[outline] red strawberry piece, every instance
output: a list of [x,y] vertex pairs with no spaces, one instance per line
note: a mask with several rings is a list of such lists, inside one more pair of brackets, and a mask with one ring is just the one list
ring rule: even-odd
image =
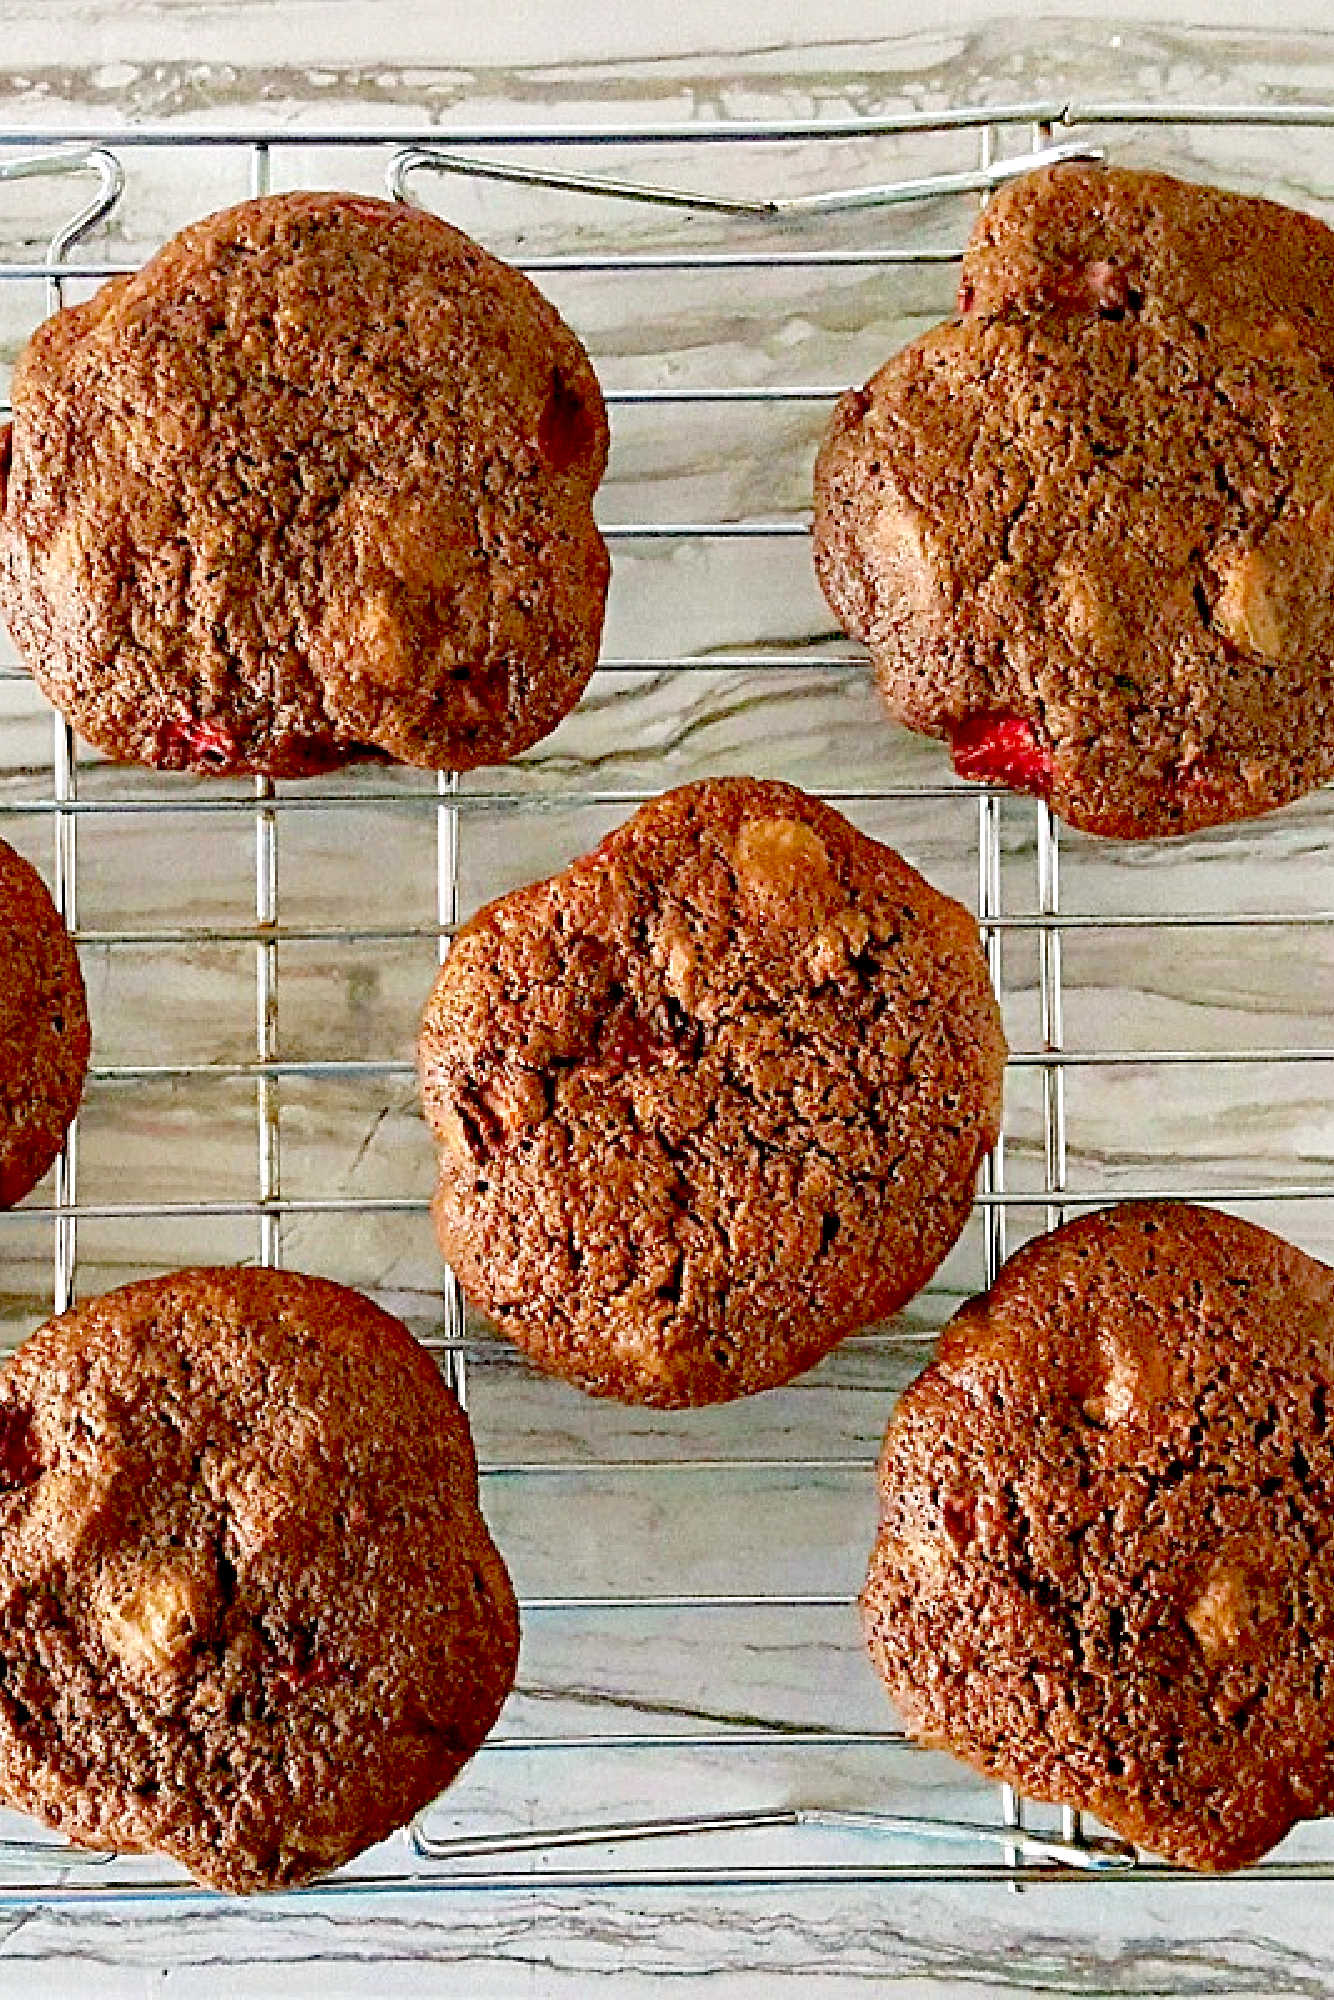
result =
[[1228,801],[1229,793],[1222,774],[1215,766],[1202,760],[1192,760],[1179,766],[1174,778],[1177,790],[1196,810],[1211,811],[1224,806]]
[[540,455],[554,473],[562,473],[588,455],[596,437],[595,422],[579,394],[567,385],[558,369],[553,369],[551,389],[539,423],[538,444]]
[[967,1548],[974,1538],[976,1531],[976,1499],[972,1493],[959,1494],[945,1493],[942,1502],[942,1523],[949,1538],[960,1553]]
[[335,1677],[334,1663],[310,1630],[296,1629],[285,1653],[270,1669],[274,1689],[291,1695],[313,1687],[328,1685]]
[[33,1432],[31,1412],[23,1406],[9,1405],[0,1410],[0,1490],[10,1490],[30,1483],[40,1476],[44,1469]]
[[1142,304],[1142,295],[1133,290],[1123,269],[1105,260],[1100,260],[1060,272],[1054,279],[1049,294],[1053,304],[1074,311],[1096,311],[1103,316],[1120,318],[1129,307]]
[[640,1066],[657,1060],[672,1047],[671,1039],[656,1033],[652,1025],[641,1016],[627,1012],[611,1025],[599,1052],[602,1061],[618,1071]]
[[1020,716],[1001,714],[969,716],[950,728],[950,749],[955,770],[960,776],[972,780],[1004,784],[1014,789],[1044,796],[1049,789],[1055,766],[1050,750],[1041,743],[1032,724]]
[[294,1693],[313,1687],[327,1685],[334,1679],[334,1671],[331,1661],[325,1655],[316,1655],[303,1665],[280,1668],[275,1676],[276,1681],[282,1686]]
[[219,724],[188,715],[184,715],[163,725],[159,733],[159,749],[164,758],[173,759],[180,756],[189,768],[229,766],[234,760],[236,752],[235,741],[229,732]]

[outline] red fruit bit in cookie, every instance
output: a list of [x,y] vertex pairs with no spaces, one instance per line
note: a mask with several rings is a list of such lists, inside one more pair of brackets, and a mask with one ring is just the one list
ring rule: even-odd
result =
[[1055,769],[1050,751],[1040,743],[1032,724],[1020,716],[995,714],[968,717],[950,728],[951,757],[957,774],[967,779],[1004,784],[1018,790],[1045,796]]
[[1055,273],[1047,290],[1047,297],[1055,306],[1078,312],[1095,311],[1104,317],[1120,319],[1128,310],[1137,310],[1143,303],[1143,294],[1131,286],[1127,273],[1115,264],[1101,260]]
[[947,1494],[943,1496],[941,1507],[942,1521],[946,1534],[957,1550],[964,1551],[974,1539],[976,1531],[976,1499],[972,1494]]
[[329,1684],[334,1678],[333,1665],[326,1655],[317,1655],[303,1665],[280,1668],[274,1677],[278,1684],[294,1693]]
[[1188,807],[1198,813],[1216,812],[1228,805],[1231,795],[1221,770],[1202,760],[1191,760],[1178,767],[1174,780],[1178,792]]
[[229,766],[236,756],[236,744],[229,732],[219,724],[184,715],[163,725],[159,733],[159,753],[168,760],[182,756],[190,768]]
[[10,1490],[29,1484],[40,1476],[44,1469],[33,1432],[31,1412],[24,1407],[11,1405],[0,1409],[0,1490]]
[[658,1059],[672,1047],[671,1039],[655,1032],[653,1026],[641,1016],[627,1013],[611,1025],[599,1051],[600,1060],[614,1070],[619,1071],[648,1064]]
[[554,473],[561,473],[588,456],[595,439],[595,424],[582,398],[566,384],[559,370],[553,368],[551,390],[539,421],[538,444],[542,458]]
[[652,1018],[627,1009],[606,1022],[596,1054],[598,1062],[618,1073],[674,1059],[690,1060],[699,1053],[699,1029],[674,1000],[668,999],[664,1013]]
[[335,1665],[311,1631],[298,1629],[293,1634],[285,1651],[270,1667],[274,1689],[289,1694],[327,1685],[335,1679]]

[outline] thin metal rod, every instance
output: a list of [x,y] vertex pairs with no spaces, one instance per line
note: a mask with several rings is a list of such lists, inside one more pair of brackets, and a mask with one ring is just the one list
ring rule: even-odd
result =
[[630,252],[598,251],[536,255],[521,260],[517,267],[529,274],[758,270],[929,268],[960,264],[963,245],[953,248],[907,250],[884,247],[836,249],[794,249],[767,247],[762,250],[646,250]]
[[76,941],[91,948],[179,946],[211,946],[223,943],[255,943],[267,937],[275,942],[335,942],[417,942],[437,939],[442,933],[438,924],[364,925],[316,925],[275,921],[272,925],[246,924],[203,926],[166,926],[154,929],[101,931],[80,928]]
[[746,1751],[754,1749],[816,1749],[826,1751],[859,1748],[923,1755],[927,1748],[901,1730],[841,1730],[801,1729],[778,1723],[762,1728],[646,1730],[572,1732],[558,1735],[493,1735],[479,1748],[478,1755],[516,1754],[545,1754],[663,1750],[681,1750],[689,1752]]
[[1100,149],[1081,142],[1047,146],[1036,153],[991,161],[977,170],[929,176],[918,179],[856,186],[775,200],[772,212],[783,218],[836,214],[910,204],[929,199],[991,191],[1010,180],[1040,168],[1080,160],[1098,162],[1104,157]]
[[704,522],[652,522],[600,523],[602,535],[607,541],[660,540],[688,539],[705,541],[722,540],[754,540],[806,538],[810,531],[810,514],[804,514],[787,518]]
[[542,187],[664,207],[764,219],[793,219],[882,208],[990,190],[1035,168],[1077,159],[1101,159],[1099,150],[1077,140],[1006,159],[988,158],[976,169],[798,195],[749,198],[672,187],[548,167],[537,167],[444,151],[437,146],[405,148],[390,161],[385,180],[392,199],[409,203],[408,177],[422,171]]
[[1091,123],[1212,126],[1225,130],[1243,127],[1281,127],[1291,129],[1319,129],[1334,126],[1334,103],[1278,105],[1246,104],[1230,106],[1151,103],[1132,100],[1119,103],[1068,103],[1060,113],[1058,123],[1067,128]]
[[[979,801],[978,838],[979,876],[979,918],[989,972],[997,1000],[1003,1009],[1005,999],[1003,933],[989,921],[1001,912],[1003,897],[1000,798],[988,794]],[[978,1200],[983,1205],[983,1257],[985,1289],[991,1290],[1007,1257],[1004,1167],[1004,1112],[996,1141],[983,1162]],[[1006,1830],[1022,1829],[1022,1803],[1009,1784],[1001,1785],[1001,1817]],[[1021,1861],[1021,1842],[1010,1837],[1001,1843],[1005,1865],[1011,1872],[1011,1888]],[[992,161],[996,128],[988,123],[979,134],[980,161],[984,170]],[[985,209],[989,196],[984,192],[978,207]]]
[[[77,798],[67,804],[54,798],[0,799],[0,817],[38,817],[67,811],[79,817],[179,813],[254,813],[254,797],[172,790],[155,799],[122,794],[110,799]],[[1334,923],[1334,912],[1319,910],[1308,913],[1190,913],[1173,920],[1149,913],[1045,918],[1039,914],[997,915],[993,921],[1001,929],[1074,928],[1210,928],[1266,924],[1283,927]],[[458,808],[461,812],[568,812],[596,806],[636,805],[658,795],[652,788],[555,790],[534,766],[517,766],[530,772],[537,781],[529,792],[478,788],[459,793]],[[853,787],[820,787],[820,796],[830,803],[879,804],[900,801],[947,801],[970,806],[982,798],[1001,799],[1012,795],[1004,787],[954,783],[924,783]],[[436,804],[433,794],[405,789],[386,793],[287,793],[274,796],[272,808],[281,813],[336,810],[372,810],[389,806],[431,809]]]
[[247,1062],[224,1062],[102,1065],[91,1068],[90,1076],[100,1081],[171,1082],[179,1080],[221,1081],[246,1080],[258,1077],[299,1078],[333,1081],[366,1078],[409,1078],[415,1075],[415,1065],[407,1058],[327,1058],[306,1060],[274,1058]]
[[[636,272],[851,268],[928,268],[959,264],[963,246],[956,249],[836,248],[729,250],[691,249],[558,253],[508,259],[516,268],[527,273],[631,273]],[[99,281],[136,272],[140,264],[101,261],[54,267],[54,274]],[[24,260],[0,260],[0,280],[43,279],[53,267]]]
[[[74,1304],[77,1278],[78,1122],[77,1114],[67,1128],[54,1173],[53,1311],[58,1315]],[[69,930],[77,929],[77,822],[61,814],[54,822],[53,892],[55,904]],[[74,797],[77,783],[73,733],[62,716],[53,716],[53,787],[58,801]]]
[[[0,1226],[73,1215],[98,1220],[251,1217],[267,1212],[278,1216],[328,1214],[428,1214],[430,1201],[420,1196],[359,1197],[345,1196],[283,1197],[263,1204],[257,1199],[244,1200],[77,1203],[77,1208],[32,1201],[0,1212]],[[1066,1208],[1094,1209],[1129,1201],[1177,1202],[1188,1201],[1233,1205],[1334,1200],[1334,1179],[1324,1181],[1215,1186],[1193,1182],[1185,1186],[1115,1186],[1088,1193],[1069,1188],[1062,1199]],[[982,1211],[1042,1209],[1048,1202],[1047,1190],[1002,1190],[979,1190],[973,1206]]]
[[677,1840],[724,1833],[788,1827],[900,1837],[971,1846],[1003,1844],[1017,1848],[1020,1858],[1029,1863],[1064,1865],[1095,1873],[1134,1868],[1138,1860],[1134,1848],[1110,1840],[1076,1846],[1061,1840],[1029,1835],[1012,1842],[987,1825],[904,1815],[786,1806],[570,1827],[549,1827],[525,1831],[450,1837],[433,1836],[419,1820],[412,1829],[412,1845],[423,1857],[439,1860],[460,1860],[666,1839]]
[[[458,772],[440,773],[438,778],[437,847],[437,918],[440,929],[437,957],[439,965],[445,962],[458,924],[460,851],[459,778]],[[452,1265],[446,1265],[442,1288],[443,1329],[446,1340],[452,1343],[444,1357],[443,1377],[464,1411],[469,1406],[466,1358],[463,1342],[466,1324],[466,1307],[461,1284]]]
[[[191,1063],[96,1065],[89,1070],[93,1079],[109,1081],[239,1080],[264,1076],[333,1080],[366,1077],[412,1078],[417,1066],[407,1058],[271,1058],[252,1061],[212,1061]],[[1080,1052],[1050,1051],[1011,1051],[1007,1067],[1058,1075],[1069,1068],[1132,1067],[1229,1067],[1320,1064],[1334,1062],[1334,1048],[1300,1049],[1256,1049],[1248,1050],[1107,1050]],[[427,938],[446,935],[433,929],[419,934]],[[1064,1187],[1064,1168],[1059,1186]]]
[[[93,172],[98,179],[98,191],[52,235],[48,243],[45,299],[48,315],[58,312],[63,304],[64,280],[48,268],[62,262],[89,231],[111,212],[124,181],[119,163],[101,149],[16,162],[6,177]],[[77,797],[76,747],[72,730],[58,713],[52,720],[52,787],[56,813],[53,825],[53,886],[55,905],[69,931],[78,930],[77,820],[67,809]],[[77,1282],[78,1120],[76,1115],[66,1130],[54,1175],[53,1303],[56,1314],[66,1312],[74,1302]]]
[[[278,949],[272,938],[262,938],[255,948],[256,1012],[256,1095],[258,1192],[262,1204],[274,1202],[281,1195],[280,1110],[275,1065],[279,1044]],[[257,925],[263,927],[276,923],[278,907],[278,849],[276,816],[262,806],[255,816],[255,909]],[[281,1262],[281,1226],[279,1216],[267,1207],[259,1218],[258,1254],[261,1265],[274,1268]],[[267,802],[273,798],[272,780],[255,779],[256,799]]]
[[[1000,800],[988,794],[978,801],[979,880],[979,918],[990,977],[998,999],[1004,1001],[1004,935],[990,920],[1000,912],[1002,900],[1002,859],[1000,841]],[[1006,1220],[1003,1199],[1005,1180],[1005,1134],[1003,1126],[982,1164],[979,1199],[984,1205],[983,1272],[985,1289],[992,1287],[1006,1258]]]
[[[567,812],[600,806],[634,806],[658,795],[652,787],[552,791],[536,789],[529,793],[490,790],[480,787],[458,794],[457,810]],[[185,793],[172,790],[157,798],[82,799],[71,802],[68,810],[81,816],[150,813],[254,813],[254,799],[206,792]],[[394,805],[433,809],[438,804],[433,792],[401,790],[390,793],[286,793],[275,796],[271,807],[280,812],[338,809],[365,810]],[[953,800],[970,806],[980,796],[1004,796],[1000,787],[993,794],[975,786],[954,784],[934,786],[827,787],[820,796],[834,803],[881,803],[893,800]],[[56,799],[0,800],[0,817],[50,814],[64,809]]]
[[698,405],[706,406],[731,404],[746,405],[769,403],[828,403],[840,397],[847,387],[846,383],[829,384],[755,385],[738,386],[623,389],[604,389],[604,402],[615,407]]
[[[1248,126],[1300,129],[1334,127],[1334,103],[1217,105],[1132,100],[1099,102],[1055,98],[928,111],[851,117],[607,123],[517,123],[507,126],[409,127],[369,124],[353,127],[306,127],[298,131],[254,125],[185,129],[178,125],[128,127],[109,137],[118,149],[246,147],[261,143],[298,153],[311,148],[439,146],[442,140],[455,147],[680,145],[686,148],[794,140],[846,140],[1044,123],[1069,129],[1102,123],[1205,125],[1225,130]],[[0,145],[24,149],[109,143],[106,128],[102,126],[20,127],[0,130]]]
[[772,216],[774,203],[644,184],[607,176],[527,166],[451,153],[433,147],[406,149],[392,157],[386,171],[386,186],[392,199],[406,203],[413,201],[407,185],[412,173],[427,172],[584,193],[642,203],[736,216]]
[[[277,1267],[281,1261],[281,1218],[269,1205],[281,1196],[281,1109],[274,1064],[279,1050],[278,945],[271,935],[261,937],[255,948],[257,1181],[262,1210],[258,1219],[258,1259],[263,1267]],[[271,778],[256,777],[253,792],[259,804],[255,814],[255,917],[258,930],[271,932],[277,922],[279,895],[278,822],[272,807],[275,787]],[[268,145],[258,144],[251,150],[251,196],[262,197],[270,187],[270,159]]]
[[641,1593],[568,1593],[536,1597],[519,1594],[520,1610],[530,1614],[563,1614],[572,1612],[715,1611],[781,1609],[849,1609],[855,1605],[855,1597],[846,1593],[749,1592],[649,1592]]
[[257,1218],[266,1211],[280,1216],[328,1214],[426,1214],[430,1203],[423,1197],[370,1197],[331,1196],[302,1198],[283,1197],[262,1205],[258,1199],[161,1201],[157,1202],[79,1202],[77,1208],[62,1208],[55,1203],[27,1203],[0,1211],[0,1227],[40,1218],[73,1217],[102,1220],[169,1220],[179,1218]]
[[487,1463],[483,1468],[484,1476],[492,1479],[518,1477],[530,1478],[567,1477],[585,1478],[607,1474],[638,1476],[664,1473],[695,1473],[715,1477],[737,1469],[788,1474],[799,1472],[849,1472],[860,1476],[875,1465],[876,1453],[871,1450],[860,1456],[713,1457],[683,1458],[642,1457],[581,1460],[540,1460]]
[[[537,1883],[544,1895],[699,1891],[830,1890],[918,1885],[956,1886],[1002,1884],[1015,1879],[1034,1886],[1091,1885],[1084,1868],[1034,1864],[1013,1871],[999,1862],[953,1860],[946,1862],[851,1864],[822,1862],[716,1867],[542,1869],[536,1877],[531,1863],[518,1868],[488,1866],[473,1872],[460,1868],[444,1874],[422,1869],[407,1873],[343,1871],[298,1891],[276,1892],[266,1899],[266,1909],[317,1907],[363,1896],[518,1895],[531,1899]],[[154,1906],[226,1908],[217,1894],[177,1876],[109,1882],[104,1878],[68,1883],[0,1886],[0,1910]],[[1235,1900],[1239,1878],[1146,1864],[1097,1875],[1101,1888],[1125,1883],[1137,1889],[1181,1884],[1206,1896]],[[1248,1886],[1334,1882],[1334,1861],[1274,1861],[1255,1864],[1241,1878]]]
[[[991,922],[1002,910],[1002,861],[999,799],[989,791],[978,799],[978,912],[990,978],[999,1003],[1004,1001],[1004,957],[1002,932]],[[1005,1135],[1003,1126],[982,1164],[980,1193],[988,1204],[984,1213],[983,1246],[984,1286],[991,1288],[1006,1257],[1006,1217],[999,1200],[1005,1185]],[[981,129],[979,140],[980,168],[985,172],[992,163],[996,130],[990,122]]]
[[[582,123],[519,122],[509,126],[401,127],[368,124],[360,127],[313,127],[295,131],[252,125],[185,130],[178,126],[136,125],[114,134],[118,147],[249,146],[259,143],[291,149],[380,145],[438,147],[444,139],[452,146],[565,145],[598,146],[681,144],[689,149],[699,145],[810,139],[849,139],[974,129],[986,125],[1026,124],[1040,117],[1064,121],[1067,101],[1052,99],[993,106],[840,118],[733,119]],[[76,127],[16,128],[0,132],[0,145],[53,147],[71,143],[104,142],[105,127]],[[1230,122],[1225,111],[1217,122]]]
[[[1046,1220],[1048,1230],[1057,1229],[1067,1216],[1062,1197],[1068,1182],[1065,1070],[1061,1063],[1048,1060],[1042,1066],[1045,1179],[1048,1191],[1056,1198],[1048,1202]],[[1051,1057],[1062,1051],[1064,1039],[1062,972],[1062,939],[1059,931],[1048,926],[1039,934],[1039,970],[1041,1025],[1044,1056]],[[1040,913],[1048,917],[1058,913],[1060,904],[1059,826],[1047,802],[1037,804],[1037,896]],[[1080,1849],[1085,1845],[1082,1813],[1068,1806],[1061,1806],[1062,1839],[1067,1848]]]
[[[1043,1093],[1044,1165],[1047,1190],[1055,1197],[1063,1193],[1068,1179],[1064,1067],[1048,1059],[1061,1051],[1064,1039],[1061,948],[1060,933],[1047,927],[1039,935],[1039,980],[1043,1060],[1041,1066]],[[1059,907],[1059,833],[1054,817],[1045,801],[1037,806],[1037,891],[1040,912],[1054,915]],[[1065,1217],[1058,1198],[1048,1203],[1047,1228],[1056,1229]]]

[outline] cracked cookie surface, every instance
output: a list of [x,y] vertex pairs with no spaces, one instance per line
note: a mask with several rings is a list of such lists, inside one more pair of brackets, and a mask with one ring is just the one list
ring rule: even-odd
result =
[[791,785],[726,778],[687,786],[654,800],[565,873],[485,907],[457,936],[424,1013],[419,1049],[424,1106],[441,1147],[434,1215],[441,1245],[469,1296],[541,1365],[594,1392],[669,1407],[713,1402],[778,1385],[812,1364],[844,1335],[893,1311],[925,1283],[964,1226],[979,1160],[998,1130],[1005,1046],[974,919],[887,848]]
[[861,1606],[871,1655],[912,1731],[1034,1797],[1089,1809],[1120,1834],[1186,1867],[1223,1870],[1253,1862],[1300,1820],[1334,1811],[1334,1272],[1258,1226],[1188,1204],[1144,1203],[1093,1213],[1029,1244],[1007,1263],[990,1293],[967,1304],[945,1331],[935,1361],[901,1398],[888,1428],[879,1468],[880,1526]]
[[815,559],[824,592],[846,630],[865,642],[889,711],[910,727],[949,739],[959,772],[1037,793],[1075,826],[1126,838],[1178,833],[1279,807],[1334,774],[1334,233],[1316,219],[1278,205],[1146,173],[1069,164],[1024,177],[999,193],[980,218],[964,257],[959,317],[917,339],[838,405],[816,465]]
[[83,736],[110,755],[170,769],[300,776],[368,756],[445,769],[505,761],[551,730],[578,699],[596,661],[609,564],[590,509],[608,450],[603,400],[583,347],[529,281],[428,212],[354,196],[298,193],[253,200],[189,226],[133,277],[117,279],[40,327],[16,366],[0,540],[0,606],[33,677]]
[[0,1208],[16,1204],[40,1180],[60,1152],[66,1130],[79,1106],[90,1054],[90,1024],[77,951],[40,876],[22,856],[0,840],[0,1124]]
[[47,1323],[22,1347],[0,1380],[0,1795],[82,1844],[169,1852],[209,1885],[237,1892],[291,1885],[336,1866],[405,1822],[443,1788],[483,1741],[513,1680],[519,1633],[511,1584],[478,1510],[475,1460],[465,1417],[407,1328],[358,1294],[325,1280],[263,1270],[199,1269],[129,1286]]

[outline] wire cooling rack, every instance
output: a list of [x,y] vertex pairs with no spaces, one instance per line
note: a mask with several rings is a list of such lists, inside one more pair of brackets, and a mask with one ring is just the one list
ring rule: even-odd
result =
[[[380,184],[398,199],[430,201],[537,276],[586,339],[607,385],[614,445],[603,520],[618,572],[604,661],[581,713],[518,765],[459,777],[399,771],[248,788],[114,768],[82,752],[57,717],[49,762],[32,747],[51,722],[16,663],[0,671],[0,823],[50,869],[56,901],[81,944],[99,1038],[88,1098],[49,1188],[0,1219],[11,1260],[3,1323],[11,1341],[82,1294],[174,1262],[248,1260],[328,1270],[387,1299],[430,1341],[477,1428],[485,1505],[520,1583],[526,1644],[519,1689],[499,1730],[457,1785],[400,1838],[302,1895],[527,1888],[816,1887],[837,1883],[1199,1880],[1145,1861],[1072,1813],[1039,1812],[909,1743],[891,1724],[858,1642],[851,1605],[871,1535],[874,1450],[890,1404],[960,1296],[991,1280],[1017,1238],[1119,1195],[1193,1195],[1254,1211],[1319,1252],[1334,1253],[1334,1187],[1323,1098],[1334,1041],[1316,1042],[1334,915],[1319,899],[1331,829],[1327,796],[1254,826],[1130,850],[1061,833],[1046,807],[945,779],[940,754],[876,718],[859,652],[831,634],[804,551],[811,451],[834,397],[914,330],[949,311],[956,261],[979,197],[1038,158],[1134,156],[1283,194],[1296,132],[1334,127],[1334,110],[1044,103],[877,119],[434,131],[72,130],[0,133],[0,200],[21,202],[0,269],[2,336],[12,349],[43,314],[139,263],[171,226],[269,186]],[[802,1385],[679,1424],[594,1404],[538,1377],[470,1320],[452,1277],[439,1292],[426,1222],[431,1159],[413,1109],[412,1033],[434,962],[477,902],[566,859],[652,792],[708,768],[756,769],[809,784],[975,903],[1013,1043],[1005,1134],[984,1167],[973,1225],[934,1286],[896,1324],[848,1342]],[[0,1905],[204,1896],[159,1860],[81,1854],[7,1816],[0,1838]],[[1251,1877],[1334,1879],[1334,1841],[1306,1828]],[[221,1019],[240,996],[251,1018],[242,1032]]]

